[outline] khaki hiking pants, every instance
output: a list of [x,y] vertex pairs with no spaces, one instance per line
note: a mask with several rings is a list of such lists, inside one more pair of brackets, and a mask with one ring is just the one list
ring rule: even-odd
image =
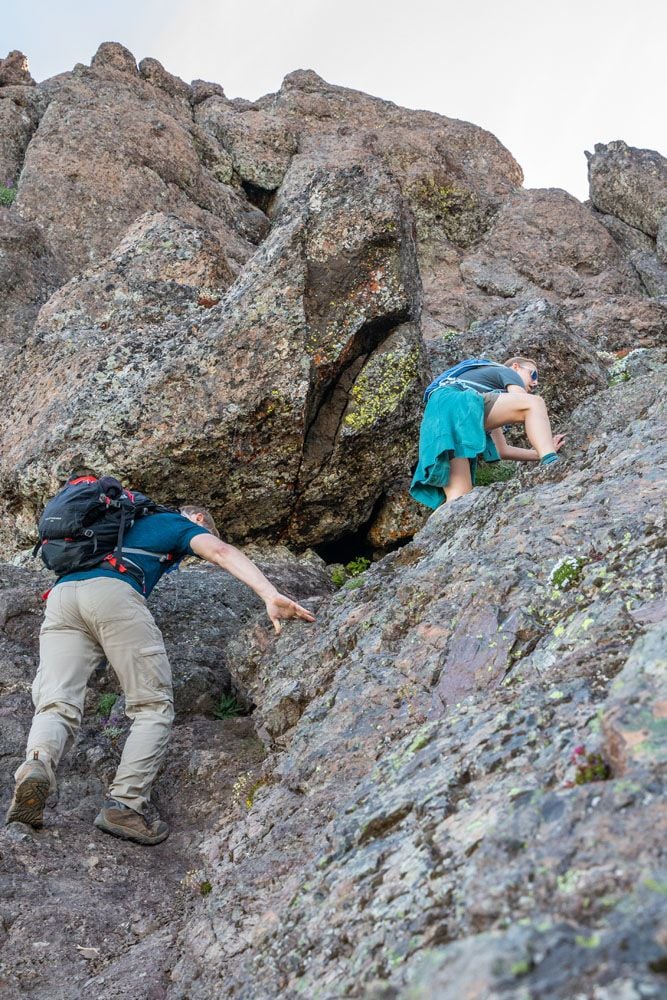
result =
[[54,787],[53,772],[69,744],[73,741],[81,723],[86,686],[92,672],[105,656],[120,681],[126,700],[126,713],[133,721],[110,792],[112,798],[140,812],[149,800],[151,787],[166,749],[174,715],[170,665],[165,652],[163,638],[143,598],[125,581],[94,578],[83,581],[64,582],[54,587],[47,600],[45,617],[40,633],[40,663],[32,688],[32,697],[36,709],[27,744],[27,759],[32,758],[35,750],[50,769]]

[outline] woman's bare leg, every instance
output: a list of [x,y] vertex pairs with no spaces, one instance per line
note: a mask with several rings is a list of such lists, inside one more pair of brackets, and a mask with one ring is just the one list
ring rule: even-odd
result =
[[448,484],[444,487],[444,491],[448,503],[472,491],[473,487],[470,469],[470,464],[468,458],[454,458],[450,460],[450,475]]
[[536,450],[540,458],[549,453],[556,451],[546,406],[542,397],[519,393],[499,394],[485,422],[485,430],[489,431],[509,423],[523,423],[530,443]]

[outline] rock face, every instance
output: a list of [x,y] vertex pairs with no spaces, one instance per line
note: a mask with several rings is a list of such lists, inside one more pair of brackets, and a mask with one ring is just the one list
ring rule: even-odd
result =
[[[296,629],[268,654],[248,635],[234,645],[241,678],[258,703],[256,718],[280,752],[248,811],[245,829],[235,819],[207,843],[210,877],[216,888],[180,940],[181,959],[172,973],[173,992],[206,998],[222,975],[231,996],[460,997],[461,983],[447,978],[460,968],[473,997],[504,997],[521,988],[538,997],[573,996],[611,961],[607,985],[627,979],[642,989],[657,988],[664,917],[657,872],[659,787],[665,771],[659,720],[665,681],[661,589],[663,535],[656,501],[665,453],[660,433],[662,372],[612,388],[593,443],[579,442],[568,474],[492,488],[433,515],[413,543],[369,570],[360,588],[340,592],[323,613],[315,635]],[[580,746],[606,766],[592,776],[576,763]],[[252,992],[237,975],[239,950],[253,965]],[[553,574],[565,556],[574,560],[570,577]],[[626,959],[611,959],[625,934]],[[592,401],[582,404],[575,423],[585,422]],[[614,423],[627,404],[627,427]]]
[[[363,532],[382,551],[418,526],[404,488],[414,460],[421,388],[436,369],[471,351],[535,353],[552,377],[545,392],[559,420],[606,376],[596,352],[653,346],[664,338],[663,276],[651,233],[618,245],[618,227],[632,228],[612,199],[603,199],[604,217],[559,190],[523,191],[520,167],[494,137],[472,125],[424,112],[412,112],[299,71],[287,77],[278,93],[254,102],[228,100],[218,85],[182,82],[152,58],[137,66],[133,54],[116,43],[103,43],[91,63],[36,86],[6,85],[8,169],[18,176],[17,197],[6,220],[14,246],[36,225],[31,252],[9,262],[24,277],[2,305],[3,354],[14,357],[9,374],[17,390],[1,403],[0,519],[21,545],[31,544],[37,511],[69,465],[79,462],[106,467],[173,503],[195,496],[210,506],[230,539],[279,538],[304,547]],[[626,147],[638,204],[650,204],[661,170],[658,153],[633,159]],[[591,175],[612,177],[629,168],[613,159],[606,171],[591,160]],[[616,210],[616,232],[605,226]]]
[[648,294],[654,296],[667,296],[667,258],[664,235],[667,230],[667,159],[655,151],[632,148],[621,140],[606,144],[596,144],[594,154],[587,153],[591,200],[596,209],[602,214],[601,220],[628,258]]
[[[33,543],[36,513],[72,465],[87,464],[118,475],[162,501],[210,505],[226,538],[243,545],[278,587],[318,612],[317,624],[288,623],[277,638],[252,593],[211,567],[191,566],[166,578],[151,599],[174,669],[177,726],[154,803],[174,829],[168,842],[145,853],[90,828],[119,756],[128,723],[114,676],[100,667],[91,682],[81,735],[60,769],[58,800],[50,803],[42,832],[14,825],[1,829],[3,923],[0,929],[0,986],[7,997],[80,996],[209,1000],[221,993],[237,1000],[358,997],[374,1000],[571,1000],[661,996],[667,957],[662,815],[665,776],[664,527],[659,500],[664,479],[666,191],[663,157],[615,142],[590,156],[591,205],[558,190],[524,191],[520,166],[492,135],[468,123],[400,108],[298,70],[260,101],[229,100],[218,83],[180,81],[156,60],[105,42],[90,63],[36,85],[20,52],[0,62],[0,215],[0,350],[8,390],[0,400],[0,539],[5,560]],[[470,354],[535,356],[553,422],[567,434],[566,464],[521,470],[425,517],[405,491],[416,449],[423,386],[435,372]],[[4,808],[28,729],[45,574],[21,555],[0,565],[0,763]],[[341,562],[374,549],[377,562],[342,584],[308,545]]]

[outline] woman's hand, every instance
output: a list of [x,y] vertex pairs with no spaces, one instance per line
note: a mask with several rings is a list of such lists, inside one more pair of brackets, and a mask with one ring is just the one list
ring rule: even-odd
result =
[[564,434],[553,434],[554,449],[557,453],[565,443],[566,437]]
[[266,600],[266,608],[268,616],[273,624],[277,634],[280,634],[282,627],[282,620],[286,619],[297,618],[310,622],[315,621],[315,616],[308,610],[289,598],[279,593]]

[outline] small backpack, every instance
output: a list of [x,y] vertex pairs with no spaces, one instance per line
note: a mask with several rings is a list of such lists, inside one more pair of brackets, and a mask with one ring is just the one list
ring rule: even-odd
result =
[[169,554],[155,553],[123,547],[124,534],[138,518],[158,513],[178,512],[173,508],[157,504],[142,493],[128,491],[116,478],[108,476],[97,479],[92,476],[82,476],[68,481],[62,490],[47,503],[38,523],[39,541],[33,551],[33,556],[39,552],[46,566],[60,577],[69,573],[93,568],[106,561],[121,573],[129,573],[143,586],[143,571],[125,554],[134,552],[151,555],[165,562],[174,558]]
[[[442,385],[450,381],[455,380],[465,383],[465,379],[460,378],[467,372],[475,368],[486,366],[503,367],[505,366],[484,358],[472,358],[460,362],[443,372],[432,381],[426,389],[424,393],[424,401],[427,402],[433,392]],[[471,384],[471,386],[479,391],[479,386]]]

